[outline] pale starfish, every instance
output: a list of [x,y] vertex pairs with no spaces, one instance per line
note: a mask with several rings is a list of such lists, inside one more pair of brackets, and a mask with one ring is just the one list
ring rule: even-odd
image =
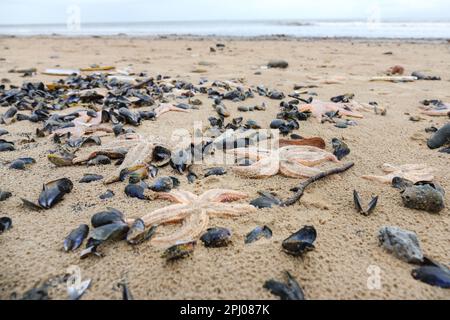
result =
[[183,224],[179,230],[170,235],[151,238],[151,242],[156,245],[163,246],[170,246],[180,242],[195,240],[207,229],[210,217],[237,217],[243,214],[255,212],[258,210],[253,206],[248,204],[236,204],[226,203],[248,198],[247,194],[237,191],[222,189],[213,189],[205,192],[199,196],[187,191],[175,190],[168,193],[158,193],[156,197],[178,203],[155,210],[141,217],[146,227],[182,222]]
[[93,132],[101,131],[111,133],[114,131],[110,127],[101,125],[101,112],[97,112],[97,116],[93,117],[89,116],[86,111],[79,111],[79,117],[76,118],[71,122],[75,125],[72,127],[58,129],[53,132],[54,134],[63,135],[70,132],[71,138],[79,138],[85,135],[95,133]]
[[254,148],[239,148],[229,151],[228,153],[233,152],[235,155],[247,158],[256,162],[248,166],[237,166],[233,167],[234,172],[240,175],[252,178],[266,178],[275,175],[279,173],[285,176],[295,178],[303,178],[313,176],[322,172],[322,170],[313,167],[323,162],[328,161],[339,162],[337,158],[332,154],[319,148],[311,146],[286,146],[278,149],[269,150]]
[[312,113],[312,115],[318,119],[318,121],[321,121],[323,116],[328,112],[339,112],[339,114],[343,116],[359,118],[363,118],[363,115],[359,113],[354,111],[358,108],[358,105],[354,103],[345,103],[323,102],[315,99],[312,103],[299,106],[299,111],[302,112],[308,111]]
[[450,104],[448,103],[438,103],[434,105],[425,106],[421,106],[420,109],[421,109],[420,113],[425,114],[431,116],[445,116],[450,115]]
[[392,165],[387,163],[382,165],[382,170],[388,174],[382,176],[370,175],[366,175],[362,176],[362,178],[370,180],[388,184],[392,183],[393,177],[398,177],[406,179],[411,181],[414,183],[421,181],[431,181],[435,178],[433,174],[434,170],[426,165],[422,164],[408,164],[397,166]]
[[160,117],[163,114],[172,111],[189,113],[191,111],[181,108],[177,107],[170,103],[163,103],[153,110],[155,111],[156,117]]
[[101,154],[113,157],[125,154],[125,157],[122,163],[103,183],[108,184],[119,181],[122,170],[132,168],[138,168],[143,165],[147,165],[152,161],[154,148],[158,146],[165,146],[161,143],[159,143],[160,139],[147,137],[145,140],[140,135],[135,135],[130,139],[124,139],[115,141],[107,145],[100,147],[93,151],[92,150],[77,157],[72,161],[73,164],[77,164],[85,162]]

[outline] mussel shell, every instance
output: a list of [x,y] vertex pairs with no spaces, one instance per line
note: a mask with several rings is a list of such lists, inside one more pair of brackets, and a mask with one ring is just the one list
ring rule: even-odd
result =
[[285,125],[285,121],[280,119],[274,119],[276,120],[272,120],[270,124],[270,128],[273,129],[278,129],[282,126]]
[[107,190],[107,191],[99,196],[99,198],[103,200],[108,199],[114,197],[115,194],[114,193],[112,190]]
[[432,137],[428,140],[427,144],[430,149],[435,149],[440,147],[444,145],[445,144],[450,142],[450,123],[448,123],[442,127],[436,132],[432,135]]
[[332,146],[334,150],[333,154],[340,160],[346,156],[350,153],[350,150],[346,144],[342,141],[336,138],[333,138],[332,141]]
[[0,201],[4,201],[6,200],[12,196],[12,193],[11,192],[1,191],[0,192]]
[[101,180],[104,178],[102,175],[92,174],[85,174],[79,181],[79,183],[89,183]]
[[125,223],[124,216],[122,212],[116,209],[112,208],[107,208],[107,211],[98,212],[91,217],[91,223],[94,228],[95,228],[108,224],[114,223],[118,223],[120,222]]
[[24,170],[26,166],[25,162],[19,159],[15,159],[17,160],[12,161],[9,166],[10,169],[23,170]]
[[293,234],[289,237],[283,241],[282,246],[285,252],[295,256],[298,256],[303,254],[314,249],[315,248],[313,244],[317,236],[317,232],[313,226],[306,226],[301,229]]
[[200,240],[204,243],[205,247],[224,247],[228,245],[231,241],[231,231],[228,229],[219,227],[217,228],[210,228],[201,236]]
[[141,185],[137,184],[128,184],[125,188],[125,194],[129,197],[133,198],[137,198],[141,200],[146,200],[147,198],[144,193],[145,189]]
[[246,235],[245,239],[245,243],[248,244],[256,241],[262,238],[263,237],[267,239],[268,239],[272,237],[272,231],[269,227],[264,225],[263,227],[259,226],[254,229]]
[[6,231],[12,227],[12,219],[8,217],[1,217],[0,220],[0,234]]
[[41,193],[38,200],[39,205],[43,208],[48,209],[50,208],[60,201],[61,201],[65,194],[70,192],[73,188],[73,184],[71,180],[67,178],[63,178],[58,180],[52,181],[44,185]]
[[151,185],[149,187],[150,190],[157,192],[167,192],[171,190],[174,186],[174,182],[172,178],[170,177],[164,176],[166,177],[161,177],[155,180],[155,182]]
[[169,149],[162,146],[156,146],[153,151],[152,156],[152,162],[154,166],[160,167],[168,164],[171,158],[172,154],[170,150]]
[[393,187],[402,191],[404,191],[407,187],[411,187],[413,184],[413,182],[409,180],[399,177],[394,177],[392,180],[392,185]]
[[14,144],[7,142],[0,142],[0,152],[10,151],[14,151],[15,150],[14,145]]
[[162,258],[164,258],[168,261],[178,260],[179,259],[184,258],[192,254],[194,250],[196,245],[196,241],[194,240],[195,241],[190,241],[178,243],[166,249],[162,255]]
[[430,285],[448,289],[450,286],[450,271],[447,267],[439,265],[425,265],[418,268],[412,270],[411,274],[414,279],[421,281]]
[[94,158],[88,161],[87,165],[89,166],[96,165],[106,165],[111,164],[111,159],[108,157],[104,155],[99,155]]
[[129,228],[127,224],[122,222],[114,222],[116,223],[107,224],[96,228],[92,230],[91,237],[92,239],[103,242],[107,240],[121,240],[125,239]]
[[274,280],[270,280],[266,281],[263,287],[268,290],[273,294],[279,296],[281,300],[305,300],[304,294],[302,289],[298,282],[293,277],[289,272],[286,272],[287,280],[287,284]]
[[64,243],[63,245],[66,252],[70,250],[73,251],[80,247],[80,246],[89,233],[89,229],[88,225],[82,223],[79,227],[71,231],[67,237],[65,238]]
[[214,167],[216,168],[212,168],[207,171],[204,176],[205,178],[209,176],[220,175],[225,175],[227,172],[225,168],[221,167]]
[[144,242],[152,238],[156,231],[157,226],[155,225],[150,228],[146,230],[145,223],[140,219],[136,219],[133,224],[128,231],[126,239],[129,244],[136,245]]

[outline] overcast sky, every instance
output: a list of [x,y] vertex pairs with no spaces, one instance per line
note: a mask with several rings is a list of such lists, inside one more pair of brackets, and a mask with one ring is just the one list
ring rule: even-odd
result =
[[72,4],[78,5],[81,10],[81,22],[126,22],[188,20],[220,20],[291,19],[365,19],[375,11],[379,9],[381,20],[443,20],[450,21],[450,0],[444,0],[217,0],[71,0],[0,0],[0,24],[66,23],[67,11]]

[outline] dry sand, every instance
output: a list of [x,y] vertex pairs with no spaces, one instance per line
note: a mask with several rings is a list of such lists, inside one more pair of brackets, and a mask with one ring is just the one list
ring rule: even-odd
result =
[[[18,86],[24,81],[54,81],[54,77],[39,75],[25,79],[6,71],[13,68],[77,68],[96,64],[123,67],[131,66],[134,71],[168,75],[197,83],[201,76],[215,81],[242,77],[247,85],[263,85],[291,93],[294,84],[306,83],[308,76],[346,76],[345,84],[323,85],[313,90],[322,100],[351,91],[360,102],[376,101],[389,108],[386,117],[369,113],[354,127],[339,129],[330,124],[320,124],[313,119],[300,123],[299,135],[322,136],[327,142],[327,149],[331,150],[330,140],[335,137],[344,139],[352,150],[346,160],[357,163],[349,172],[319,182],[310,187],[301,202],[291,207],[268,209],[234,219],[212,219],[211,225],[227,227],[233,231],[233,244],[226,248],[208,249],[199,244],[192,257],[168,265],[160,256],[161,252],[148,242],[134,248],[123,242],[110,243],[102,248],[105,258],[79,260],[79,252],[64,253],[61,243],[70,230],[82,223],[88,223],[93,214],[107,207],[119,208],[129,217],[136,217],[167,204],[162,201],[143,201],[128,198],[123,194],[124,182],[105,187],[101,182],[82,184],[76,183],[85,172],[107,175],[113,166],[57,168],[47,161],[46,154],[55,147],[49,138],[37,138],[35,143],[20,146],[17,151],[0,154],[0,160],[11,160],[21,156],[33,156],[38,162],[26,171],[9,170],[0,165],[0,189],[13,192],[13,197],[0,204],[0,216],[7,215],[13,219],[14,228],[0,236],[0,298],[8,300],[13,292],[21,295],[36,284],[65,273],[70,265],[80,266],[83,279],[92,278],[92,285],[82,299],[121,299],[121,293],[113,289],[119,280],[126,279],[135,298],[143,299],[277,299],[262,287],[265,280],[272,278],[283,279],[283,270],[289,270],[302,285],[308,299],[449,299],[449,291],[418,282],[409,275],[413,266],[399,260],[378,246],[377,233],[381,226],[394,225],[417,232],[424,253],[442,263],[450,263],[450,219],[448,206],[438,215],[404,208],[396,188],[363,180],[360,175],[381,173],[380,166],[386,162],[395,164],[425,163],[437,169],[437,179],[446,190],[446,204],[450,206],[450,156],[426,147],[425,127],[443,125],[449,119],[425,117],[421,122],[412,122],[405,113],[416,115],[420,100],[438,98],[450,103],[450,47],[449,43],[328,40],[306,41],[258,41],[222,40],[227,46],[222,52],[210,53],[209,47],[215,45],[216,40],[104,38],[1,38],[0,46],[0,78],[8,78]],[[264,180],[250,180],[237,177],[230,172],[227,176],[206,178],[190,186],[183,176],[181,188],[199,193],[211,188],[223,187],[247,191],[253,199],[259,190],[275,191],[284,198],[299,181],[279,176]],[[76,181],[74,191],[52,209],[40,212],[30,212],[21,207],[20,197],[36,199],[44,182],[64,176]],[[136,131],[169,138],[172,128],[189,128],[194,119],[205,121],[213,114],[210,100],[203,96],[204,105],[189,114],[167,113],[155,122],[146,120]],[[233,116],[243,115],[267,127],[278,111],[278,101],[257,98],[243,103],[226,103]],[[314,225],[318,232],[315,249],[303,259],[290,256],[280,250],[282,240],[304,225]],[[417,70],[442,76],[443,82],[373,83],[366,80],[399,63],[409,72]],[[371,216],[365,217],[353,210],[352,189],[358,189],[365,200],[374,195],[380,195],[378,207]],[[274,237],[245,246],[244,235],[258,225],[269,225]],[[24,121],[6,127],[12,134],[6,137],[18,141],[21,134],[32,134],[40,125]],[[368,269],[372,264],[381,268],[381,290],[367,289]],[[284,58],[291,64],[287,70],[259,69],[271,58]],[[237,105],[263,102],[269,106],[265,112],[238,113]],[[67,293],[61,286],[50,292],[53,299],[64,299]],[[107,201],[97,197],[110,187],[117,195]],[[198,74],[190,72],[197,68],[206,69],[208,73]],[[199,61],[209,62],[208,66],[198,66]],[[174,174],[167,167],[161,174]],[[394,55],[383,55],[390,50]]]

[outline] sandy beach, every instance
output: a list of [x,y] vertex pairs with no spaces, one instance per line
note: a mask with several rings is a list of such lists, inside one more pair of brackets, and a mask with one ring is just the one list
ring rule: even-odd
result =
[[[266,279],[284,279],[284,271],[289,271],[300,283],[307,299],[450,299],[449,291],[417,281],[410,275],[414,266],[398,259],[378,245],[377,231],[383,226],[396,226],[415,232],[425,255],[446,265],[450,262],[450,155],[429,149],[425,143],[431,134],[424,131],[429,126],[441,127],[449,121],[448,117],[432,117],[419,114],[420,101],[434,98],[450,103],[450,44],[442,41],[336,40],[267,40],[152,38],[106,37],[66,38],[56,37],[0,38],[0,79],[8,78],[11,84],[21,86],[24,81],[51,83],[60,78],[41,74],[47,68],[77,69],[95,64],[113,66],[152,76],[165,75],[197,84],[202,77],[211,81],[240,79],[245,88],[260,85],[290,94],[296,85],[317,85],[306,90],[317,94],[317,99],[328,102],[331,97],[354,92],[356,100],[367,103],[373,101],[387,108],[386,116],[364,111],[364,119],[356,119],[357,125],[342,129],[330,123],[320,123],[313,118],[300,122],[300,129],[293,132],[306,137],[320,136],[326,141],[326,150],[332,152],[331,138],[339,138],[346,142],[352,152],[342,162],[354,161],[356,165],[345,173],[329,177],[310,186],[301,200],[293,206],[264,209],[232,219],[212,218],[209,225],[229,228],[233,233],[231,245],[223,248],[206,248],[199,242],[191,257],[170,264],[161,258],[162,251],[148,242],[133,247],[122,241],[105,244],[102,248],[103,258],[91,257],[80,261],[79,250],[67,253],[63,251],[63,240],[72,229],[83,223],[89,224],[92,215],[109,207],[117,208],[132,219],[169,204],[164,200],[145,201],[127,197],[124,193],[125,181],[105,186],[101,181],[85,184],[77,183],[86,172],[108,176],[115,165],[56,167],[47,160],[47,155],[56,147],[49,137],[37,138],[34,133],[43,124],[22,121],[0,126],[10,132],[1,138],[18,142],[29,134],[36,142],[17,145],[15,152],[0,152],[0,164],[23,156],[32,157],[38,161],[25,171],[8,169],[8,165],[0,165],[0,190],[12,192],[13,196],[0,204],[0,216],[12,217],[14,227],[0,235],[0,300],[20,297],[28,290],[45,281],[65,274],[69,266],[79,266],[83,279],[92,279],[92,284],[81,299],[121,299],[121,292],[115,288],[118,282],[125,280],[136,299],[279,299],[262,287]],[[388,185],[362,179],[361,175],[382,174],[381,167],[385,162],[397,165],[412,163],[426,164],[436,170],[435,178],[446,191],[445,198],[446,207],[438,215],[404,207],[398,190]],[[266,179],[245,179],[228,170],[226,175],[202,178],[189,185],[185,176],[179,175],[181,189],[200,194],[209,189],[224,188],[248,192],[250,201],[258,196],[258,191],[271,191],[285,199],[300,180],[277,175]],[[138,127],[133,127],[138,133],[170,139],[173,130],[179,128],[191,129],[194,121],[208,122],[208,117],[217,115],[211,106],[212,100],[205,95],[197,95],[204,104],[188,113],[170,112],[153,121],[145,121]],[[223,101],[231,114],[230,118],[241,116],[246,120],[253,119],[265,129],[276,116],[280,101],[257,96],[242,102]],[[50,210],[34,212],[23,207],[20,198],[37,199],[43,183],[63,177],[71,178],[75,189]],[[281,250],[281,241],[305,225],[313,225],[317,231],[315,249],[302,258],[290,256]],[[408,83],[370,82],[371,77],[381,75],[394,64],[403,66],[407,75],[414,71],[440,76],[442,81],[417,81]],[[378,206],[370,216],[363,216],[354,210],[353,195],[356,188],[366,202],[373,195],[379,195]],[[244,236],[258,225],[272,228],[273,238],[244,244]],[[381,288],[367,289],[372,265],[381,271]],[[289,61],[288,69],[262,69],[271,58]],[[51,299],[65,299],[67,295],[64,283],[48,291]],[[263,103],[268,107],[265,111],[239,112],[237,106]],[[37,68],[38,74],[25,78],[10,69]],[[319,79],[341,78],[341,84],[322,84]],[[116,194],[112,199],[98,199],[109,188]],[[177,175],[169,166],[160,170],[160,175]],[[226,44],[223,50],[209,51],[217,43]],[[114,135],[102,137],[103,144],[114,140]],[[410,116],[421,116],[420,121],[411,121]],[[167,226],[166,233],[178,227]],[[7,109],[0,107],[0,114]]]

